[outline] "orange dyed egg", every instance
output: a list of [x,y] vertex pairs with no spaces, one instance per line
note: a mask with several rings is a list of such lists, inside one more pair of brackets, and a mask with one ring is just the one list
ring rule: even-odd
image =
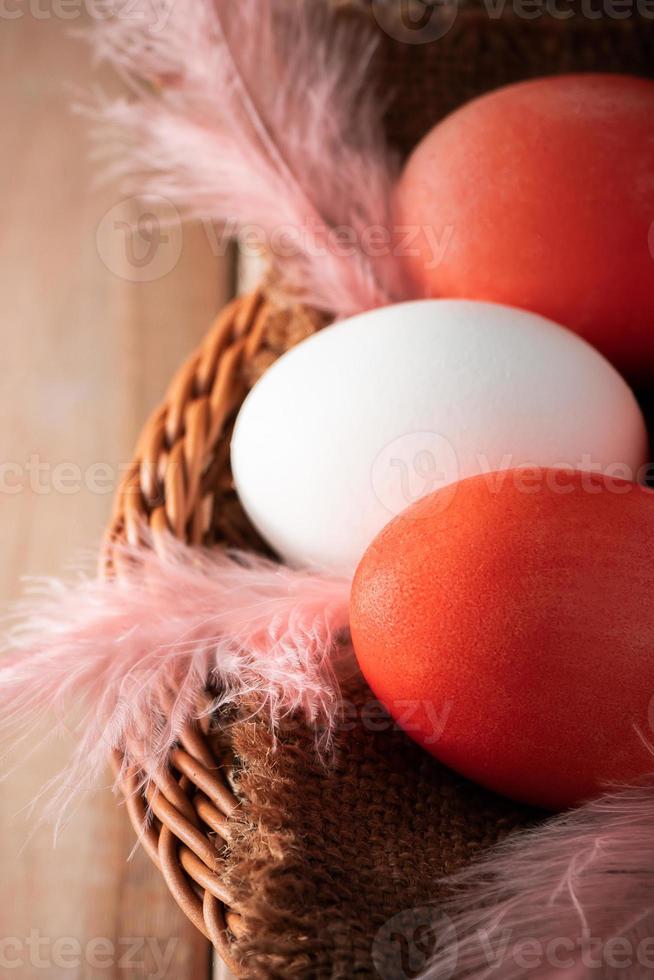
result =
[[654,601],[654,494],[641,486],[570,471],[517,471],[474,477],[423,499],[389,524],[369,547],[356,573],[351,600],[351,629],[358,662],[373,691],[408,733],[441,761],[480,784],[515,799],[559,810],[599,794],[608,784],[625,783],[654,772]]
[[421,295],[499,301],[541,314],[581,334],[624,371],[634,378],[654,369],[654,272],[652,223],[654,219],[654,82],[627,76],[588,74],[540,79],[509,86],[470,102],[435,128],[415,150],[406,167],[397,192],[396,219],[411,234],[406,248],[408,268]]

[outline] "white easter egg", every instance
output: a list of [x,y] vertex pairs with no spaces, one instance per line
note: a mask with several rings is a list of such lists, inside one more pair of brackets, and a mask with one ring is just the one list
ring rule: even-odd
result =
[[232,466],[237,492],[251,521],[282,559],[293,565],[310,565],[337,572],[352,572],[370,542],[386,523],[418,498],[468,476],[528,466],[596,470],[618,477],[638,480],[649,450],[646,428],[634,395],[621,377],[597,351],[573,333],[537,315],[501,305],[461,300],[424,300],[374,310],[326,328],[281,357],[250,392],[239,413],[232,442]]

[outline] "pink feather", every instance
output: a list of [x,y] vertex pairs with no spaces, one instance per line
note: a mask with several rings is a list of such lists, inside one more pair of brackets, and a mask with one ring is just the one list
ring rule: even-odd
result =
[[511,837],[491,854],[446,884],[456,890],[450,903],[439,907],[437,923],[446,939],[422,980],[483,980],[579,980],[593,977],[640,980],[654,976],[654,786],[644,786],[613,793],[526,832]]
[[175,202],[189,217],[261,229],[282,279],[307,304],[344,317],[412,295],[390,239],[390,202],[398,162],[387,146],[382,123],[385,106],[371,82],[371,65],[378,40],[365,21],[336,17],[325,0],[137,0],[126,8],[116,0],[114,17],[94,27],[91,36],[98,56],[113,65],[132,87],[133,99],[104,100],[98,109],[104,148],[113,162],[110,173],[130,178],[130,188],[140,195],[158,195]]
[[113,581],[84,579],[69,587],[51,580],[22,604],[21,619],[11,632],[9,647],[0,666],[0,714],[3,728],[14,736],[18,725],[28,726],[52,709],[78,734],[78,744],[68,769],[59,780],[51,805],[51,813],[60,814],[77,791],[96,783],[104,772],[112,749],[134,754],[147,775],[160,771],[185,724],[219,709],[228,709],[246,696],[275,724],[286,714],[299,711],[316,727],[326,749],[340,710],[337,664],[350,650],[341,642],[347,631],[350,584],[309,572],[294,571],[252,555],[204,552],[169,541],[162,559],[149,549],[126,548],[123,557],[132,571]]

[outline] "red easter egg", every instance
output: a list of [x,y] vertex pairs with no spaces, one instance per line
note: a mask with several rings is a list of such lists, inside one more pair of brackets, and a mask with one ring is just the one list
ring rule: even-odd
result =
[[627,373],[638,377],[654,367],[654,238],[650,228],[654,215],[654,82],[627,76],[588,74],[538,79],[509,86],[470,102],[431,131],[415,150],[406,167],[396,194],[396,221],[410,236],[404,249],[410,274],[421,294],[503,302],[545,315],[582,335]]
[[373,691],[407,733],[443,762],[478,783],[514,799],[559,810],[597,796],[608,784],[624,784],[654,772],[654,569],[654,494],[642,486],[569,471],[516,470],[474,477],[424,498],[389,524],[369,547],[355,575],[351,601],[352,638],[359,664]]

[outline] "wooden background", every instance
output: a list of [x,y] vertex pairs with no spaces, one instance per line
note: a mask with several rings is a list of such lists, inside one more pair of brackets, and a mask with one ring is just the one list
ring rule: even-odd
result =
[[[232,294],[240,275],[231,252],[221,257],[204,228],[173,228],[153,254],[151,218],[129,241],[126,227],[142,219],[134,202],[121,205],[118,189],[94,186],[86,120],[70,113],[70,102],[103,81],[83,44],[68,35],[84,22],[83,6],[7,5],[0,26],[0,107],[2,119],[0,166],[0,294],[2,298],[2,351],[0,473],[1,506],[0,597],[4,602],[18,595],[23,574],[59,574],[81,551],[98,545],[118,473],[129,459],[139,429],[178,364],[202,336],[217,310]],[[177,911],[164,886],[141,851],[128,860],[134,839],[126,817],[106,789],[83,800],[53,850],[52,828],[36,826],[24,809],[45,781],[64,764],[70,745],[65,738],[52,739],[47,718],[43,722],[43,744],[5,780],[0,789],[0,976],[53,979],[139,977],[203,980],[212,974],[209,946]],[[4,772],[19,758],[4,761]]]

